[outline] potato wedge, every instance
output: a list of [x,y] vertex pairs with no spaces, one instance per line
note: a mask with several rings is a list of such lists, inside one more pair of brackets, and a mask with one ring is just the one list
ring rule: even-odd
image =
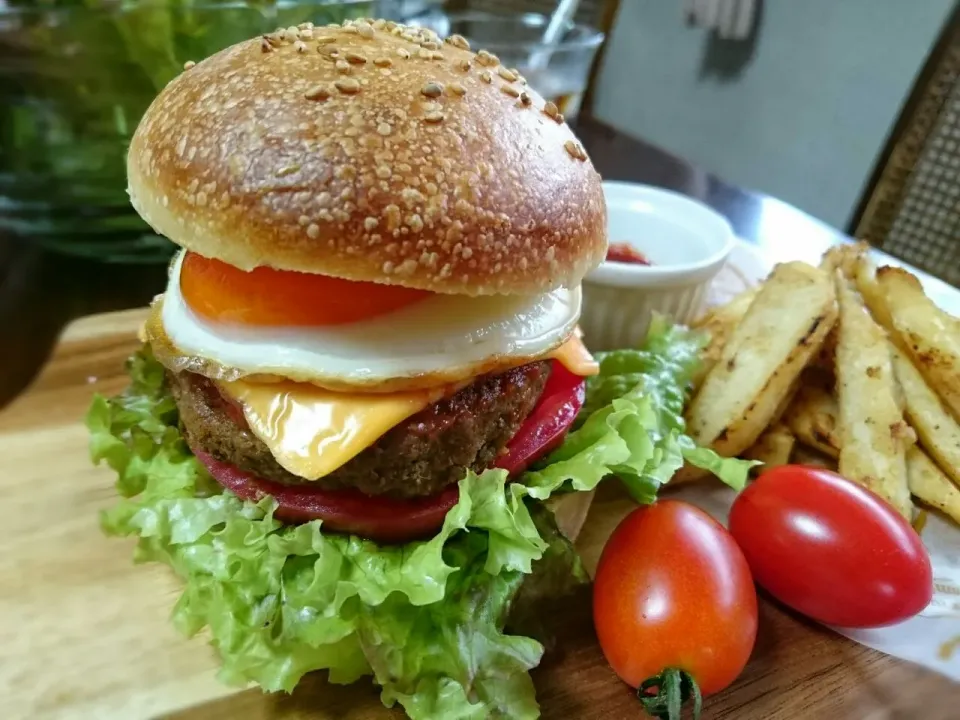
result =
[[756,442],[743,453],[742,457],[765,463],[756,470],[762,473],[775,467],[789,464],[796,439],[789,429],[781,423],[776,423],[763,432]]
[[960,486],[960,426],[905,353],[894,347],[893,352],[893,364],[895,373],[903,391],[906,407],[906,417],[918,435],[919,443],[953,481]]
[[821,259],[820,268],[832,277],[835,270],[839,270],[847,280],[852,280],[855,275],[857,265],[860,258],[870,249],[868,244],[860,242],[833,246],[825,252]]
[[803,444],[798,437],[791,459],[791,463],[801,465],[826,469],[833,471],[837,471],[837,464],[836,460],[818,451]]
[[710,334],[710,341],[701,353],[700,358],[700,365],[692,381],[694,388],[698,387],[722,354],[723,348],[734,329],[741,321],[758,293],[760,286],[754,286],[735,297],[726,304],[711,309],[692,325],[698,329],[704,330]]
[[892,327],[892,322],[883,292],[876,278],[877,269],[868,255],[864,254],[858,260],[856,269],[855,284],[863,299],[866,306],[877,323],[890,332]]
[[929,384],[943,400],[952,413],[955,419],[960,420],[960,321],[939,308],[926,296],[918,279],[910,273],[902,269],[885,266],[878,269],[876,277],[890,313],[892,331],[897,337],[897,344],[907,352]]
[[908,520],[912,518],[912,507],[907,481],[905,451],[915,436],[905,421],[896,399],[897,390],[889,343],[885,333],[868,314],[858,294],[853,291],[838,271],[835,278],[840,309],[837,355],[836,361],[840,449],[839,472],[846,477],[862,484],[884,498]]
[[827,391],[817,385],[809,384],[800,388],[793,402],[784,415],[783,420],[801,443],[832,458],[838,458],[840,450],[840,439],[837,423],[838,408],[836,399]]
[[753,444],[775,417],[802,370],[817,351],[836,320],[837,312],[834,287],[831,278],[815,267],[799,262],[777,265],[725,345],[719,360],[711,369],[688,409],[688,432],[699,444],[711,447],[720,454],[729,457],[737,456]]
[[[684,464],[684,466],[674,474],[670,481],[672,486],[701,480],[712,476],[708,471],[689,464]],[[771,427],[777,426],[791,403],[799,386],[800,376],[794,382],[774,412],[770,422]],[[761,459],[748,456],[750,448],[741,456],[751,459]],[[763,438],[763,433],[757,441],[752,447],[756,447]]]
[[947,515],[955,521],[960,524],[960,491],[931,459],[927,454],[917,447],[912,447],[906,452],[909,486],[910,492],[914,497]]

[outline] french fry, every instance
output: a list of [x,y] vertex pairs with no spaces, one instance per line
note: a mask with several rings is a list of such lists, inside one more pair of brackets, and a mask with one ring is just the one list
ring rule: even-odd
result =
[[955,483],[960,484],[960,426],[905,353],[894,347],[893,352],[893,366],[899,383],[903,389],[906,406],[906,416],[919,438],[919,442],[929,454]]
[[884,266],[877,271],[876,279],[885,299],[885,304],[890,314],[891,331],[896,337],[898,346],[907,352],[931,387],[943,400],[955,418],[960,420],[960,321],[940,309],[926,296],[918,279],[903,269]]
[[919,500],[941,511],[960,524],[960,491],[931,459],[928,455],[918,448],[912,447],[906,452],[909,487],[911,494]]
[[896,399],[896,378],[893,371],[890,346],[885,334],[866,311],[859,296],[850,287],[839,271],[835,278],[840,310],[836,365],[840,446],[839,473],[869,488],[885,499],[909,520],[913,516],[907,480],[905,452],[916,436],[904,420]]
[[753,286],[735,297],[726,304],[711,309],[693,324],[695,328],[703,330],[709,333],[710,337],[709,343],[700,355],[700,365],[692,381],[694,388],[698,387],[722,354],[723,348],[734,329],[741,321],[758,293],[760,286]]
[[732,332],[717,362],[708,373],[688,410],[688,433],[701,445],[711,447],[723,456],[735,457],[752,445],[777,415],[800,373],[817,351],[836,320],[837,313],[834,287],[831,278],[818,269],[804,263],[794,262],[778,265],[761,288],[741,321]]
[[776,423],[768,428],[758,439],[754,444],[743,453],[742,458],[760,461],[764,464],[758,468],[758,472],[762,473],[776,467],[788,464],[790,460],[796,440],[794,436],[786,426],[780,423]]
[[800,388],[792,404],[784,415],[784,421],[800,442],[832,458],[838,458],[840,451],[840,439],[837,425],[838,401],[828,392],[819,386],[810,384]]

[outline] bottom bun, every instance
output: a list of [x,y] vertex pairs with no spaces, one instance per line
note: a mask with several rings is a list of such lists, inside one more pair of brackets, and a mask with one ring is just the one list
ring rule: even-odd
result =
[[555,496],[546,501],[546,506],[553,512],[558,529],[572,542],[575,542],[585,522],[596,491],[592,490],[588,492],[571,492]]

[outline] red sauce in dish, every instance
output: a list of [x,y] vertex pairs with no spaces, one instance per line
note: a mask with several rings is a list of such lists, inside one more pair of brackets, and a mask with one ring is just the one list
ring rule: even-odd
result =
[[637,250],[627,243],[614,243],[609,245],[606,257],[606,261],[649,266],[653,264],[650,261],[644,254]]

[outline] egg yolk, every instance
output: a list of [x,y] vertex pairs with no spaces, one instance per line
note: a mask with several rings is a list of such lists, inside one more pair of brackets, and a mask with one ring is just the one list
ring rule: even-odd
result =
[[181,264],[180,287],[182,296],[193,311],[210,320],[262,326],[316,326],[346,324],[372,318],[398,310],[428,297],[431,292],[374,283],[351,281],[321,275],[261,267],[247,272],[220,261],[187,252]]

